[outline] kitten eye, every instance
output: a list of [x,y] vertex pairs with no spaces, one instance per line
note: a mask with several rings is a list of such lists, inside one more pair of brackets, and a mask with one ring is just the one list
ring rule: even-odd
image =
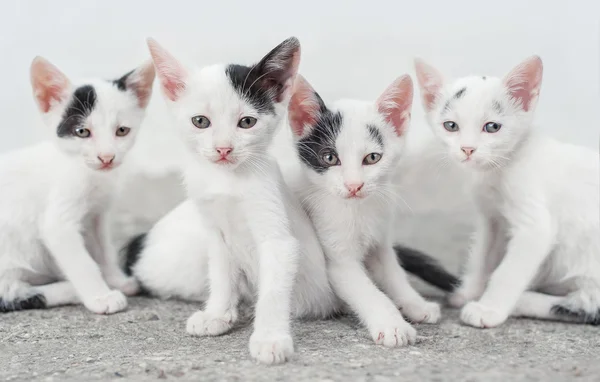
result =
[[91,133],[89,129],[83,128],[78,128],[74,130],[74,135],[81,138],[87,138],[91,136]]
[[502,126],[501,124],[494,122],[489,122],[485,124],[483,128],[483,131],[489,133],[495,133],[499,131]]
[[452,121],[447,121],[443,123],[444,128],[448,131],[453,132],[455,132],[459,130],[459,125]]
[[208,128],[211,124],[210,120],[206,117],[201,115],[196,116],[192,117],[192,122],[196,127],[200,129],[204,129]]
[[245,116],[247,117],[243,117],[238,123],[238,127],[239,127],[243,129],[248,129],[252,127],[257,123],[257,119],[253,117]]
[[127,127],[123,126],[122,126],[118,128],[116,132],[116,136],[123,137],[129,134],[129,133],[131,129]]
[[340,165],[340,162],[337,156],[332,152],[326,152],[321,155],[321,160],[325,165],[329,166],[333,166]]
[[363,161],[363,165],[372,165],[376,163],[381,159],[382,155],[378,153],[371,153],[364,157]]

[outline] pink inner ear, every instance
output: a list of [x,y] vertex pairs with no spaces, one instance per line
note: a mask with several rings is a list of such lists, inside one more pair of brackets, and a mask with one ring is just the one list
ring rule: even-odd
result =
[[406,75],[399,78],[386,89],[376,102],[377,108],[379,112],[394,128],[397,135],[400,136],[404,135],[410,124],[411,109],[413,96],[413,85],[410,76]]
[[127,78],[127,86],[133,90],[137,96],[140,108],[145,108],[149,102],[152,92],[152,87],[155,76],[155,73],[153,63],[150,61],[137,69]]
[[48,61],[40,57],[36,57],[32,63],[30,73],[32,86],[35,98],[41,111],[45,113],[49,112],[53,104],[59,103],[66,97],[68,88],[70,87],[70,83],[67,77]]
[[169,100],[173,101],[177,101],[183,90],[185,90],[186,86],[185,82],[186,72],[180,63],[156,42],[152,39],[148,39],[148,45],[163,91]]
[[524,111],[529,111],[537,99],[540,91],[543,73],[543,65],[541,59],[537,56],[533,56],[522,63],[515,68],[506,76],[504,81],[508,89],[511,96],[518,101],[520,101]]
[[288,106],[288,116],[290,125],[294,134],[299,137],[303,136],[308,128],[314,126],[317,122],[321,107],[314,90],[306,80],[301,75],[297,75],[294,86],[293,93]]
[[443,79],[441,75],[437,70],[420,59],[415,59],[415,65],[417,78],[420,88],[423,105],[427,112],[432,111],[443,85]]

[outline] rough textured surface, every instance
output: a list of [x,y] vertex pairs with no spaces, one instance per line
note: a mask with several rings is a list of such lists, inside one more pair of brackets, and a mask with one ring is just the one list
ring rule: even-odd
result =
[[364,329],[349,318],[316,322],[296,322],[294,326],[296,353],[292,361],[282,366],[268,367],[255,364],[249,357],[247,348],[251,327],[242,327],[231,334],[215,338],[192,338],[185,333],[185,320],[197,308],[192,304],[173,301],[164,302],[145,298],[136,298],[131,300],[129,311],[111,316],[97,316],[86,311],[81,307],[68,307],[44,311],[27,311],[0,315],[0,380],[135,380],[165,378],[173,380],[335,380],[378,381],[395,380],[418,381],[501,381],[598,380],[600,373],[600,336],[597,327],[525,320],[511,320],[500,329],[482,330],[465,327],[458,323],[457,311],[447,309],[441,325],[418,325],[419,341],[414,347],[388,349],[374,345]]

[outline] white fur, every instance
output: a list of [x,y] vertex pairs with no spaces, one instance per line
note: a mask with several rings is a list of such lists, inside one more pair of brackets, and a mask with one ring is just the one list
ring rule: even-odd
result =
[[[599,156],[596,152],[541,136],[533,127],[532,120],[541,81],[541,60],[534,75],[513,75],[525,65],[537,65],[536,59],[530,59],[502,80],[498,78],[467,77],[445,85],[438,72],[420,61],[416,64],[419,79],[429,79],[421,84],[423,94],[436,88],[436,102],[428,108],[428,118],[434,133],[444,144],[446,157],[458,163],[472,174],[472,190],[478,207],[479,218],[462,285],[450,300],[455,306],[464,306],[460,318],[468,325],[479,327],[492,327],[502,324],[509,315],[556,319],[572,319],[555,314],[551,307],[559,305],[592,317],[600,313],[600,235]],[[533,95],[531,107],[526,111],[521,100],[512,96],[506,85],[521,81],[520,85]],[[501,129],[495,133],[482,132],[483,125],[490,121],[502,123]],[[452,120],[460,126],[460,132],[448,132],[442,127],[445,120]],[[447,101],[461,88],[466,88],[464,95],[451,101],[451,106],[445,114],[442,110]],[[466,146],[477,148],[469,161],[461,148]],[[493,102],[500,102],[502,110],[493,107]],[[538,81],[537,87],[531,80]]]
[[[124,309],[128,305],[123,293],[132,294],[138,291],[137,281],[125,276],[118,264],[117,255],[110,239],[108,210],[113,196],[119,189],[119,166],[135,140],[136,133],[143,119],[144,110],[135,94],[118,90],[112,83],[102,80],[79,81],[79,85],[93,85],[97,94],[96,106],[85,121],[85,127],[91,131],[91,138],[68,137],[60,138],[54,133],[54,142],[48,142],[7,154],[0,159],[0,233],[0,296],[5,303],[17,302],[37,294],[43,295],[48,306],[82,303],[91,311],[101,314],[113,313]],[[72,84],[55,68],[42,59],[35,59],[32,69],[35,95],[44,94],[44,81],[50,76],[58,77],[64,88],[52,98],[49,110],[42,97],[39,102],[44,120],[48,128],[55,131],[77,85]],[[145,97],[149,97],[153,75],[152,66],[133,73],[130,80],[140,73],[145,75],[136,80],[145,81]],[[114,155],[113,170],[101,171],[102,162],[96,157],[107,154]],[[121,125],[132,129],[128,135],[119,138],[115,133]]]

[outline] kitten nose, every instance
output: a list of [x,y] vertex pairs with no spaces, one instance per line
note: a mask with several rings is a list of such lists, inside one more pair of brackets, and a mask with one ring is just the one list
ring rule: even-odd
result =
[[108,155],[104,154],[96,157],[100,160],[100,162],[106,165],[107,164],[111,164],[113,161],[115,157],[115,155],[113,154]]
[[351,195],[355,195],[361,190],[364,185],[364,183],[345,183],[345,186],[351,194]]
[[461,150],[469,157],[474,153],[476,149],[473,147],[461,147]]
[[227,157],[233,150],[233,148],[229,147],[217,147],[216,150],[221,156],[223,158]]

